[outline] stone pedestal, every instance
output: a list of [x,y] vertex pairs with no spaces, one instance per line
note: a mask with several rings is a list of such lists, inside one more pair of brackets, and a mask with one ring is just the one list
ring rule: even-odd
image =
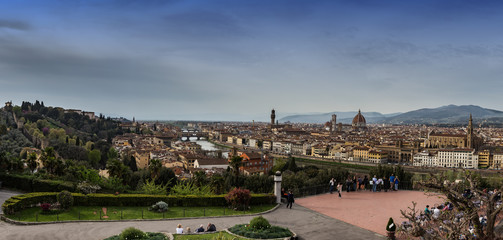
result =
[[275,173],[274,180],[275,184],[274,185],[274,194],[276,197],[276,203],[281,203],[281,186],[282,176],[280,171],[278,171]]

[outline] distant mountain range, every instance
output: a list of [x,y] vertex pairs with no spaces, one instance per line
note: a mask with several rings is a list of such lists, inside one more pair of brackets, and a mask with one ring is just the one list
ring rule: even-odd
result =
[[[366,119],[367,123],[411,124],[458,124],[467,123],[470,114],[473,115],[474,121],[479,122],[494,123],[499,124],[503,123],[503,111],[483,108],[479,106],[469,105],[464,105],[460,106],[454,105],[450,105],[437,108],[425,108],[403,113],[382,114],[378,112],[361,112]],[[323,123],[330,121],[332,113],[337,115],[337,122],[341,122],[345,124],[351,124],[353,117],[358,113],[355,111],[353,112],[335,112],[316,114],[293,115],[284,117],[278,120],[281,122],[314,123]]]

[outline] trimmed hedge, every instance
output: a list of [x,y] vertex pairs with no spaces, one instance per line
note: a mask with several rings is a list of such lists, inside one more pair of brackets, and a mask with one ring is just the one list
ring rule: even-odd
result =
[[[160,201],[164,201],[170,206],[184,206],[188,207],[193,206],[227,206],[227,203],[223,195],[197,196],[186,195],[188,196],[156,195],[134,194],[121,194],[117,195],[111,194],[90,194],[86,195],[78,193],[72,193],[75,206],[150,206]],[[48,203],[56,202],[58,192],[38,192],[36,193],[30,193],[12,197],[5,202],[2,206],[3,212],[8,214],[12,214],[20,210],[34,206],[39,203],[49,202]],[[251,205],[273,204],[275,201],[275,196],[270,194],[252,194]]]
[[30,175],[5,174],[0,174],[0,181],[2,181],[2,185],[6,187],[14,188],[30,192],[48,192],[61,191],[66,190],[70,192],[75,192],[76,190],[75,183],[56,180],[52,180],[40,179],[34,177]]

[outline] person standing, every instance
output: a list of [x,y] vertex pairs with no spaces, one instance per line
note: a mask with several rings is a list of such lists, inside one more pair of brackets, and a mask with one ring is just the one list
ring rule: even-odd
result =
[[369,181],[368,177],[365,175],[363,181],[364,186],[364,190],[367,190],[368,189],[368,185]]
[[287,199],[287,205],[286,207],[291,209],[294,202],[294,195],[292,191],[293,190],[289,190],[288,196]]
[[394,186],[394,182],[395,178],[394,174],[391,174],[390,178],[389,179],[390,186],[389,189],[392,190],[393,190]]
[[387,190],[390,189],[390,183],[385,176],[383,179],[384,187],[383,185],[384,191],[385,192],[389,191]]
[[361,177],[359,176],[357,180],[358,184],[357,190],[361,190],[363,187],[363,181]]
[[394,183],[395,191],[398,191],[399,179],[397,175],[394,180]]
[[377,184],[377,178],[375,174],[374,177],[372,179],[372,188],[373,192],[376,192]]
[[350,177],[348,177],[346,181],[346,185],[347,189],[346,189],[348,193],[350,192],[351,188],[352,182]]
[[357,189],[357,179],[356,174],[354,177],[353,175],[352,184],[352,191],[356,191]]
[[332,178],[329,183],[330,190],[329,188],[330,191],[330,194],[332,194],[335,186],[335,180],[336,179]]
[[339,195],[339,198],[341,198],[342,186],[343,186],[342,183],[339,182],[337,186],[337,190]]

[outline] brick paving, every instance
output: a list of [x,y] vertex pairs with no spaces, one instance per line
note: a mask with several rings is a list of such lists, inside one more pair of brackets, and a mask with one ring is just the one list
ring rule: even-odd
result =
[[386,234],[385,228],[389,218],[392,217],[396,223],[400,223],[405,220],[401,216],[400,210],[405,210],[409,207],[412,207],[412,201],[417,202],[417,209],[423,211],[426,205],[431,206],[445,202],[439,195],[431,196],[419,191],[408,191],[402,190],[391,192],[376,192],[364,191],[356,192],[342,192],[342,198],[339,198],[337,193],[331,194],[325,194],[297,199],[295,202],[300,205],[325,215],[362,228],[384,235]]

